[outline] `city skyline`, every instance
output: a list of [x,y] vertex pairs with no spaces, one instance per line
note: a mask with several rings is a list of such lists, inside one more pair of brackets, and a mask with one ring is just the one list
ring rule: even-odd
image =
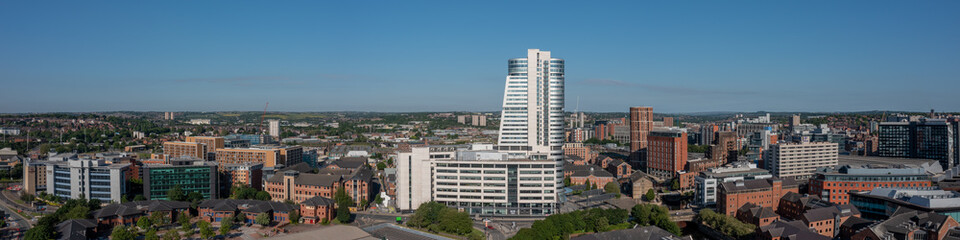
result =
[[[275,4],[207,2],[189,6],[161,3],[63,3],[52,5],[29,2],[0,3],[0,23],[0,28],[0,73],[7,91],[0,98],[0,112],[191,111],[257,111],[270,101],[270,111],[359,111],[390,112],[499,111],[503,64],[526,48],[548,49],[572,64],[566,80],[566,109],[593,112],[624,112],[631,106],[654,106],[663,113],[785,111],[822,112],[882,110],[924,112],[932,108],[941,111],[960,111],[960,106],[950,102],[951,90],[960,87],[959,46],[953,43],[960,39],[960,16],[954,14],[960,3],[944,1],[917,3],[852,1],[829,5],[755,2],[745,7],[706,2],[683,4],[625,4],[617,7],[561,2],[544,6],[532,3],[511,3],[511,8],[463,3],[406,4],[388,3],[358,6],[352,3],[279,5]],[[544,26],[531,29],[520,24],[536,19],[553,19]],[[524,11],[537,6],[544,11]]]

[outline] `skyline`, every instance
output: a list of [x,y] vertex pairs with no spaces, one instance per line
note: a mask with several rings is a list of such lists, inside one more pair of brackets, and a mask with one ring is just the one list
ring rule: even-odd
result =
[[[173,3],[64,3],[0,2],[0,78],[8,90],[0,95],[0,112],[199,111],[260,111],[270,101],[270,111],[321,112],[331,111],[384,112],[499,111],[503,94],[502,83],[508,59],[521,57],[524,50],[537,47],[567,61],[566,111],[580,110],[586,112],[625,112],[631,106],[652,106],[658,113],[733,112],[820,112],[885,110],[900,111],[960,111],[960,105],[948,101],[960,75],[960,19],[958,2],[879,2],[855,1],[830,4],[753,2],[734,6],[708,2],[686,4],[632,3],[621,6],[598,6],[585,3],[512,3],[506,4],[440,3],[411,4],[386,2],[361,6],[354,3],[291,3],[280,5],[267,3],[199,2],[186,7]],[[542,26],[527,27],[532,21],[546,19]]]

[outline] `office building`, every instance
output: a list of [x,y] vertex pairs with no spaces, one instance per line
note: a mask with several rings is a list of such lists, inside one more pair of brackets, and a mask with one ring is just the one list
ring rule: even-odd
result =
[[722,167],[711,168],[698,174],[695,178],[695,203],[701,206],[708,206],[715,205],[717,200],[717,188],[720,183],[749,180],[771,178],[772,176],[767,170],[757,168],[756,164],[741,161],[728,164]]
[[647,152],[647,173],[662,179],[670,179],[676,177],[677,173],[685,169],[687,165],[688,155],[687,133],[684,129],[671,128],[667,129],[660,129],[654,130],[648,133],[649,135],[645,137],[648,143]]
[[652,107],[630,107],[630,149],[631,153],[635,153],[641,150],[647,148],[647,137],[653,126],[653,112]]
[[944,169],[948,169],[958,165],[960,157],[956,152],[960,141],[958,137],[958,122],[954,119],[930,119],[924,118],[916,120],[897,122],[884,122],[879,124],[878,147],[878,156],[884,157],[920,158],[938,160]]
[[477,144],[470,146],[434,146],[414,147],[409,150],[398,153],[397,181],[398,185],[397,204],[402,211],[413,211],[421,204],[433,200],[472,214],[491,215],[516,215],[539,216],[555,213],[557,206],[557,178],[562,182],[563,172],[556,172],[556,167],[552,162],[526,159],[511,159],[508,153],[494,151],[492,145]]
[[775,177],[784,178],[809,179],[818,168],[833,167],[838,164],[838,146],[836,143],[824,142],[813,142],[811,143],[780,143],[771,145],[768,153],[764,155],[764,161],[767,169],[771,171]]
[[193,192],[198,192],[203,195],[203,199],[210,199],[217,198],[219,189],[218,180],[219,180],[216,163],[202,160],[203,159],[173,159],[167,164],[144,164],[142,167],[142,174],[144,197],[149,200],[172,200],[168,198],[168,191],[178,186],[185,194]]
[[97,199],[104,202],[114,201],[115,202],[120,202],[123,195],[126,194],[126,172],[129,168],[129,164],[109,164],[104,160],[78,159],[77,160],[61,161],[37,161],[36,164],[42,164],[46,166],[46,189],[47,193],[66,199],[76,199],[82,196],[88,199]]
[[850,192],[850,203],[858,208],[862,213],[864,218],[875,220],[883,220],[893,215],[900,209],[906,209],[923,212],[932,212],[956,218],[960,216],[960,193],[953,191],[947,191],[936,188],[902,188],[883,187],[861,192]]
[[739,208],[748,203],[761,207],[770,207],[773,209],[777,209],[781,198],[789,192],[795,193],[799,192],[799,184],[794,180],[789,178],[785,179],[773,178],[767,179],[760,179],[726,182],[721,183],[718,188],[717,205],[718,212],[733,216]]
[[251,144],[250,140],[244,139],[225,139],[224,142],[224,148],[248,148],[252,145]]
[[817,169],[813,178],[809,182],[810,193],[836,204],[849,204],[849,192],[869,191],[879,187],[903,187],[912,188],[933,186],[931,179],[932,174],[943,172],[937,161],[931,161],[926,163],[915,165],[900,164],[894,165],[880,165],[874,164],[861,166],[843,165],[845,166]]

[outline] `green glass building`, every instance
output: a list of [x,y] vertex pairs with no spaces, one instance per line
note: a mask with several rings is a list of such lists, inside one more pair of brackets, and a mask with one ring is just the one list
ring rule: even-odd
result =
[[217,197],[218,185],[218,176],[216,163],[199,159],[190,159],[188,160],[172,160],[170,164],[147,164],[143,165],[142,173],[144,197],[149,200],[168,200],[168,191],[178,186],[183,190],[185,196],[192,192],[198,192],[202,194],[204,199],[213,199]]

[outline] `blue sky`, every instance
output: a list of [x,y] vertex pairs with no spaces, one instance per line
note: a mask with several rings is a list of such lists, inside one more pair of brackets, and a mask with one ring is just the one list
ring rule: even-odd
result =
[[960,82],[960,1],[736,1],[658,1],[654,2],[534,1],[312,1],[306,2],[284,1],[1,1],[0,14],[0,112],[99,111],[129,110],[148,111],[259,111],[268,100],[272,111],[494,111],[501,107],[507,58],[522,57],[528,48],[540,48],[566,60],[567,110],[574,111],[579,96],[581,111],[626,111],[630,105],[653,106],[656,112],[749,111],[856,111],[861,110],[960,111],[956,95]]

